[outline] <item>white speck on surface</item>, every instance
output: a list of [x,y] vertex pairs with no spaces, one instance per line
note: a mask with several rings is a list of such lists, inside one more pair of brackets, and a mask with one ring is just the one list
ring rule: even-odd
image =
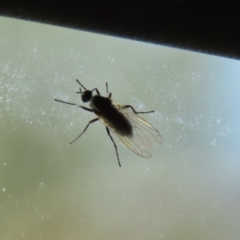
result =
[[46,186],[44,182],[40,182],[38,186],[40,187],[38,188],[44,188]]
[[214,138],[211,142],[212,147],[213,146],[216,146],[216,138]]

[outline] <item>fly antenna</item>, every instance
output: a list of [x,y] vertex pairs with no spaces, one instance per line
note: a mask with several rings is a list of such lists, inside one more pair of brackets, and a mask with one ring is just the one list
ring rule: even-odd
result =
[[81,93],[83,93],[80,87],[79,86],[79,91],[75,93],[83,94]]

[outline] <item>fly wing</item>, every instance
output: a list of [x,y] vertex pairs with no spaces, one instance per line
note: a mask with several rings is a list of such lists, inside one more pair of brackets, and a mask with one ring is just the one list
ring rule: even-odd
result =
[[112,100],[113,106],[117,109],[128,119],[131,124],[133,132],[132,136],[123,136],[120,134],[113,128],[108,125],[107,122],[100,118],[113,134],[119,138],[128,148],[138,155],[142,157],[148,158],[151,157],[150,151],[152,150],[154,142],[158,142],[160,144],[162,143],[162,139],[161,135],[157,129],[151,124],[143,118],[136,114],[130,109],[128,108],[124,108],[122,104],[119,103],[114,100]]

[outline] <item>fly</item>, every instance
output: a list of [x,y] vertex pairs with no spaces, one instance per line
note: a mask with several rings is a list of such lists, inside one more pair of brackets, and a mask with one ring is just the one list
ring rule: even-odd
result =
[[[139,114],[153,113],[154,111],[139,112],[134,109],[131,105],[124,105],[112,99],[112,93],[108,93],[108,85],[106,82],[106,91],[109,96],[105,97],[102,96],[97,88],[90,90],[86,89],[78,80],[75,81],[80,85],[79,90],[77,93],[81,94],[81,98],[82,102],[89,102],[90,108],[73,103],[61,100],[53,99],[58,102],[76,106],[90,112],[92,112],[98,117],[91,120],[86,126],[82,132],[72,141],[69,144],[73,143],[84,134],[87,129],[89,125],[99,120],[105,125],[107,133],[111,140],[115,148],[116,153],[119,167],[121,167],[117,146],[111,134],[112,133],[116,136],[131,150],[136,154],[142,157],[147,158],[151,157],[151,154],[147,151],[152,148],[152,141],[156,141],[160,144],[162,143],[162,139],[161,135],[157,129],[151,124],[143,118],[138,115]],[[92,95],[95,90],[96,94]],[[82,92],[81,86],[84,90]]]

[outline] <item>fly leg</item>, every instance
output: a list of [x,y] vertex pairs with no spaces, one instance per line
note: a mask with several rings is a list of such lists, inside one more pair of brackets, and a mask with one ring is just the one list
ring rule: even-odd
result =
[[70,145],[76,141],[76,140],[82,136],[89,126],[90,124],[95,122],[99,120],[100,119],[96,118],[90,121],[89,122],[81,134],[77,136],[74,140],[69,143],[69,145]]
[[74,106],[77,106],[87,111],[94,112],[91,108],[83,107],[85,106],[78,105],[74,103],[68,102],[62,100],[54,99],[54,100],[58,102],[63,103]]
[[124,108],[131,108],[134,113],[137,114],[143,114],[148,113],[152,113],[155,111],[148,111],[142,112],[138,112],[130,105],[125,105],[121,107]]
[[109,98],[111,98],[112,95],[113,94],[108,92],[108,83],[106,81],[106,91],[108,95],[109,93],[108,97]]
[[[80,82],[77,78],[76,80],[77,82],[84,90],[85,88],[85,92],[87,90]],[[90,90],[93,92],[95,90],[99,96],[100,95],[101,95],[98,89],[96,88],[92,89],[94,90]],[[82,94],[83,93],[81,89],[82,88],[78,89],[81,91],[77,92],[78,93]]]
[[119,167],[121,167],[121,165],[118,153],[117,147],[111,135],[108,127],[106,127],[106,130],[110,138],[114,145],[117,157],[118,161]]

